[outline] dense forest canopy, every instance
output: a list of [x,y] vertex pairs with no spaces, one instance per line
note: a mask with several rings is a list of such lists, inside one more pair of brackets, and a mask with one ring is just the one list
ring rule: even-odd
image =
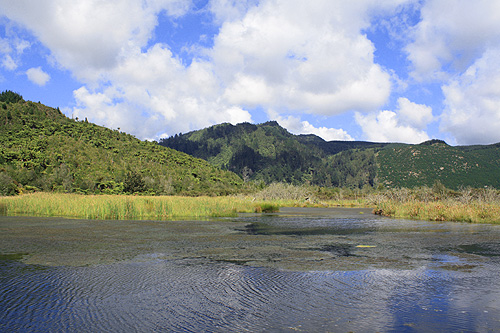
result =
[[463,146],[453,147],[440,140],[430,140],[417,145],[394,143],[377,143],[358,141],[326,141],[315,135],[294,135],[289,133],[275,121],[256,125],[245,123],[236,125],[222,124],[161,140],[160,144],[206,160],[216,166],[233,171],[247,180],[258,180],[266,183],[281,182],[296,184],[310,184],[328,187],[344,187],[361,188],[365,186],[405,187],[432,186],[437,181],[452,189],[458,189],[462,187],[500,187],[500,144],[484,146]]
[[214,165],[234,172],[242,176],[246,180],[264,181],[264,183],[283,182],[294,184],[307,184],[331,187],[361,187],[375,184],[376,172],[374,148],[384,145],[362,142],[339,142],[334,146],[316,136],[297,136],[291,134],[274,121],[258,125],[244,123],[236,125],[222,124],[210,127],[202,130],[174,136],[160,141],[161,145],[175,149],[206,160]]
[[9,91],[0,94],[0,193],[4,195],[37,190],[84,193],[133,193],[198,195],[203,194],[219,195],[237,192],[242,184],[242,179],[233,173],[216,168],[205,161],[171,149],[159,146],[156,142],[141,141],[132,136],[117,130],[112,130],[90,123],[86,120],[70,119],[63,115],[59,110],[28,101],[24,101],[20,95]]

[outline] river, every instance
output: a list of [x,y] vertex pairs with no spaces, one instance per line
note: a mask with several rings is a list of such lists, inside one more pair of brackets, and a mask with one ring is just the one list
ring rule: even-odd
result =
[[287,208],[272,214],[245,214],[238,217],[189,221],[110,221],[24,217],[0,217],[0,331],[38,332],[42,331],[173,332],[349,332],[427,332],[460,331],[488,332],[500,330],[500,226],[460,223],[401,220],[375,216],[367,209],[320,209]]

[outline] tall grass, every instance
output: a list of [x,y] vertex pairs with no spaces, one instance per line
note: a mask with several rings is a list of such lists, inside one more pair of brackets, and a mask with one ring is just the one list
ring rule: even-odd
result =
[[3,215],[59,216],[92,219],[153,219],[166,220],[176,218],[192,218],[234,216],[240,213],[269,211],[276,207],[269,204],[236,197],[190,197],[166,196],[162,197],[144,196],[119,196],[105,195],[89,196],[73,194],[39,193],[34,193],[15,197],[0,197],[0,205]]
[[443,189],[432,189],[424,187],[411,190],[407,189],[396,189],[378,193],[372,195],[367,198],[367,203],[375,205],[375,213],[381,215],[402,218],[407,218],[437,221],[451,221],[475,223],[491,223],[500,224],[500,192],[492,188],[482,189],[477,189],[465,188],[459,191],[454,191]]
[[275,205],[281,207],[366,207],[367,203],[362,192],[356,193],[352,190],[339,188],[331,189],[322,188],[317,186],[299,185],[299,186],[283,183],[273,183],[251,196],[253,200],[273,203]]
[[281,207],[373,207],[376,214],[399,218],[407,218],[440,221],[455,221],[477,223],[500,223],[500,191],[491,188],[483,189],[464,188],[460,191],[453,191],[438,187],[423,187],[412,189],[395,189],[354,193],[350,191],[339,191],[333,190],[329,192],[309,186],[295,186],[284,184],[273,184],[259,192],[245,196],[207,197],[99,195],[95,196],[88,195],[45,193],[36,193],[12,197],[0,197],[0,215],[59,216],[92,219],[152,219],[165,220],[179,218],[193,218],[234,216],[239,213],[266,212],[275,212]]

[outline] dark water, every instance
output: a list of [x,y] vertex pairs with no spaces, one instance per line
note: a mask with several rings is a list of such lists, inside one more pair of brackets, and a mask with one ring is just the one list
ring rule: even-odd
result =
[[289,210],[279,214],[247,216],[227,220],[171,222],[145,221],[98,221],[5,217],[0,218],[0,331],[43,332],[47,331],[138,332],[165,331],[190,332],[265,332],[373,332],[377,331],[420,332],[464,331],[483,332],[500,331],[500,226],[394,220],[374,216],[363,210]]

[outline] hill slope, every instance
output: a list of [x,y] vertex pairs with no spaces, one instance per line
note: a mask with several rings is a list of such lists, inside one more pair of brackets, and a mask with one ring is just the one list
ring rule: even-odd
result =
[[91,193],[125,193],[142,192],[154,194],[225,194],[237,191],[241,185],[241,179],[233,173],[216,168],[205,161],[171,149],[160,146],[153,142],[141,141],[130,135],[98,126],[89,122],[69,119],[58,110],[40,104],[13,98],[11,92],[4,92],[0,96],[0,195],[35,189]]
[[373,186],[379,183],[389,187],[402,187],[431,186],[438,180],[448,187],[454,189],[467,186],[476,187],[492,186],[500,189],[500,145],[452,147],[440,140],[433,140],[417,145],[393,143],[376,143],[356,141],[326,141],[314,135],[292,135],[274,121],[258,125],[245,123],[236,125],[223,124],[161,140],[159,144],[202,158],[219,167],[225,168],[241,175],[246,179],[262,180],[267,183],[282,181],[295,184],[308,183],[321,186],[362,187],[368,184]]
[[285,182],[295,184],[306,183],[323,186],[350,186],[361,187],[367,184],[374,185],[376,172],[374,149],[386,145],[366,142],[344,142],[340,141],[328,142],[314,135],[292,135],[276,122],[272,121],[257,125],[246,123],[236,125],[222,124],[161,140],[160,145],[172,148],[206,160],[216,166],[230,170],[240,175],[245,179],[261,180],[266,183],[277,182]]
[[472,187],[477,188],[487,186],[500,188],[500,144],[477,146],[464,146],[452,147],[442,141],[435,140],[417,145],[401,145],[380,150],[377,154],[378,168],[378,181],[390,187],[399,187],[432,186],[437,179],[448,188],[457,189],[461,187]]

